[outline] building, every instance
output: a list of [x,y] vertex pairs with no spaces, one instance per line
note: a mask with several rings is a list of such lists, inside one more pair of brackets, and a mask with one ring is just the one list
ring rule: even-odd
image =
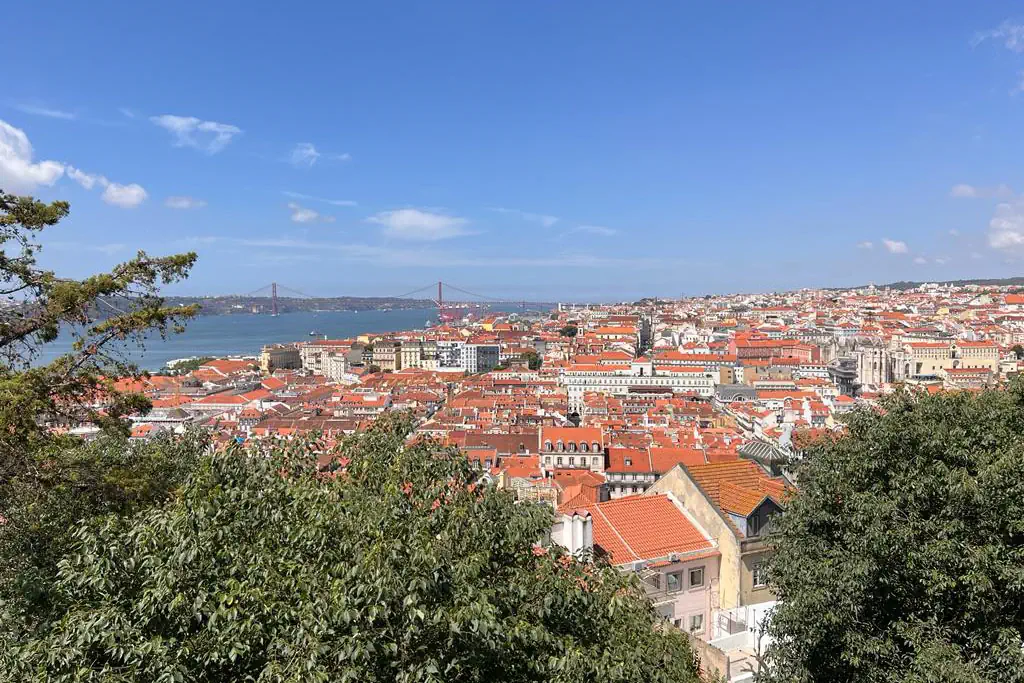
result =
[[768,588],[765,567],[768,549],[764,539],[773,515],[782,511],[789,486],[784,479],[771,477],[756,463],[746,460],[688,466],[680,465],[673,468],[645,492],[645,496],[672,493],[703,528],[715,538],[721,555],[718,607],[729,608],[774,600],[774,596]]
[[324,376],[327,362],[328,355],[347,352],[351,347],[351,342],[336,340],[317,340],[298,344],[302,369]]
[[566,468],[575,468],[588,469],[595,472],[603,472],[606,468],[604,441],[602,429],[593,427],[542,427],[538,434],[539,450],[542,466],[547,470]]
[[404,341],[401,346],[400,351],[402,368],[417,368],[427,370],[436,370],[438,366],[438,347],[436,341]]
[[260,369],[265,374],[271,374],[278,369],[297,369],[302,367],[302,358],[297,346],[293,344],[276,344],[262,347],[260,357]]
[[666,388],[675,393],[685,393],[708,397],[713,396],[719,373],[708,371],[702,367],[679,366],[653,375],[648,368],[649,364],[635,363],[630,368],[614,368],[610,366],[575,366],[562,370],[558,382],[567,389],[569,412],[578,412],[584,408],[584,395],[589,392],[599,392],[619,396],[628,394],[635,389],[645,390],[659,387]]
[[496,344],[479,344],[467,343],[461,347],[462,363],[463,370],[470,373],[489,372],[500,365],[500,347]]
[[621,570],[636,573],[659,615],[679,628],[701,639],[709,635],[712,612],[716,609],[720,555],[714,539],[672,493],[647,496],[633,496],[601,503],[576,504],[573,500],[566,503],[559,510],[562,514],[552,531],[552,539],[576,553],[591,540],[594,554],[607,556],[612,564]]
[[378,341],[373,344],[373,364],[379,367],[383,371],[397,371],[402,369],[401,343],[396,341]]

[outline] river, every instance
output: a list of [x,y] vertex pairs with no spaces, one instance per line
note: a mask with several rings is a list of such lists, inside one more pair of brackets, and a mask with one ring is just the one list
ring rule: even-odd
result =
[[[211,316],[200,316],[188,322],[186,331],[179,335],[171,335],[164,341],[158,335],[146,341],[144,350],[131,349],[129,356],[140,368],[154,371],[164,367],[168,361],[195,356],[210,356],[257,355],[263,345],[272,343],[311,340],[310,332],[315,332],[333,339],[353,337],[363,333],[379,333],[424,328],[428,320],[436,321],[437,310],[433,308],[381,311],[345,312],[303,312],[285,313],[278,316],[244,314]],[[62,334],[60,338],[46,347],[35,362],[45,363],[70,350],[73,341],[70,334]]]

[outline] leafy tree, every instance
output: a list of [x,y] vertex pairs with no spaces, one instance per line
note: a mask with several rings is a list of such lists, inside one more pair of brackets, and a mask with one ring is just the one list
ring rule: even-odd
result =
[[[167,308],[157,293],[159,286],[185,278],[196,257],[194,253],[152,258],[143,252],[107,272],[78,280],[61,277],[37,265],[38,234],[68,216],[69,204],[60,201],[49,204],[0,192],[0,297],[6,299],[0,307],[0,513],[4,507],[4,483],[28,466],[28,455],[50,437],[43,423],[91,421],[107,428],[125,428],[120,418],[147,408],[149,404],[141,395],[115,393],[109,377],[136,372],[126,355],[126,344],[141,344],[146,332],[163,335],[181,330],[183,321],[196,313],[196,307]],[[74,335],[73,351],[47,365],[33,366],[41,347],[55,340],[63,329]],[[103,411],[96,408],[97,398],[103,398]]]
[[1015,344],[1012,348],[1012,350],[1018,360],[1024,359],[1024,346],[1019,344]]
[[166,433],[146,442],[130,442],[120,435],[105,435],[89,443],[69,444],[56,441],[47,444],[36,459],[46,466],[17,476],[8,484],[9,499],[0,531],[0,617],[6,627],[16,632],[28,630],[47,622],[63,607],[56,586],[58,564],[74,547],[76,530],[107,515],[130,515],[146,507],[162,503],[176,490],[195,467],[209,443],[206,432],[193,431],[180,438]]
[[[38,235],[67,216],[70,207],[65,201],[48,204],[0,192],[0,369],[0,632],[7,638],[43,623],[58,609],[54,592],[58,561],[70,550],[74,530],[105,514],[125,514],[163,500],[182,480],[204,446],[194,437],[173,443],[162,440],[147,446],[128,444],[124,416],[150,407],[145,397],[117,392],[113,379],[136,371],[127,358],[128,344],[141,344],[147,331],[162,335],[175,331],[196,311],[195,307],[167,308],[157,293],[159,286],[185,277],[195,259],[194,253],[154,259],[143,252],[109,272],[74,281],[37,266]],[[36,365],[41,347],[55,340],[63,330],[74,336],[73,350],[47,365]],[[49,429],[92,421],[109,434],[92,445]]]
[[576,326],[572,325],[568,325],[561,328],[559,332],[561,336],[568,337],[573,337],[577,336],[578,330]]
[[63,561],[56,588],[66,611],[61,618],[0,649],[0,667],[21,681],[159,680],[192,681],[697,681],[687,635],[658,621],[637,580],[606,565],[576,560],[557,548],[536,545],[553,522],[549,507],[515,504],[510,493],[485,486],[466,457],[428,441],[406,442],[410,421],[386,416],[368,431],[346,440],[333,473],[317,470],[318,442],[266,442],[207,456],[176,497],[161,506],[79,531],[76,550]]
[[536,351],[530,351],[525,354],[528,368],[531,370],[539,370],[542,365],[543,360]]
[[188,374],[196,370],[213,359],[211,356],[202,357],[179,361],[172,366],[165,366],[158,374],[175,376]]
[[811,443],[797,469],[800,488],[775,526],[769,577],[781,602],[770,621],[773,643],[768,652],[772,679],[779,681],[1024,681],[1024,476],[1024,384],[1016,381],[1008,391],[989,391],[976,396],[963,391],[926,396],[904,390],[884,401],[881,413],[861,412],[851,416],[847,437]]

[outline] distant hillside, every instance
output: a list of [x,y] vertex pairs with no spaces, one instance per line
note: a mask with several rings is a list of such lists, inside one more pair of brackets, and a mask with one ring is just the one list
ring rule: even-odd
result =
[[[913,289],[927,283],[943,285],[962,286],[970,285],[1008,287],[1013,286],[1024,287],[1024,277],[1013,277],[1009,278],[970,279],[939,281],[924,281],[920,282],[902,281],[881,285],[874,285],[880,289],[889,288],[895,290],[903,291]],[[862,289],[869,285],[862,285],[848,289]]]
[[[404,299],[388,297],[347,297],[303,298],[278,297],[278,313],[322,311],[355,311],[432,308],[436,305],[428,299]],[[271,297],[231,296],[184,297],[173,296],[165,298],[169,306],[189,305],[197,302],[201,307],[200,315],[228,315],[233,314],[270,313],[272,308]]]

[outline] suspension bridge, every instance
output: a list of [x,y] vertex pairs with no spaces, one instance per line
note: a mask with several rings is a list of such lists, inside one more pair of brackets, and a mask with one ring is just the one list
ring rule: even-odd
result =
[[[543,309],[550,306],[550,302],[533,302],[521,299],[513,299],[491,296],[470,291],[442,281],[438,281],[397,295],[372,297],[378,299],[390,300],[399,299],[418,299],[431,302],[438,310],[438,319],[442,322],[448,322],[458,317],[457,313],[466,307],[484,304],[493,305],[517,306],[522,312],[532,309]],[[310,300],[339,298],[311,295],[275,282],[272,282],[241,296],[255,298],[270,298],[270,308],[272,316],[279,314],[279,299],[297,298]]]

